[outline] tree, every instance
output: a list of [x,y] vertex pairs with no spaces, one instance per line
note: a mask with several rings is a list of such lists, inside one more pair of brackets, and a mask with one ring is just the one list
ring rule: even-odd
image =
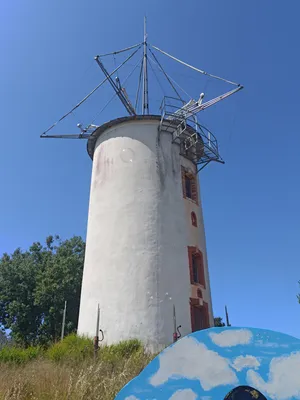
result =
[[221,317],[215,317],[214,320],[214,326],[217,327],[224,327],[225,325],[226,324],[222,322],[223,318]]
[[67,301],[67,309],[65,333],[70,333],[76,330],[78,318],[81,285],[85,247],[83,240],[78,236],[62,242],[58,236],[49,236],[46,240],[46,245],[42,246],[39,242],[34,243],[27,251],[16,250],[12,255],[4,254],[0,260],[0,324],[6,329],[10,329],[12,338],[16,343],[26,346],[33,344],[45,344],[58,339],[60,335],[64,302]]

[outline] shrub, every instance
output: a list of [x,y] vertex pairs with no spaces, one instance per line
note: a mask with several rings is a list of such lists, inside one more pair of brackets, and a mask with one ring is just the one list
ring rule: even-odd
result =
[[32,360],[37,358],[41,355],[43,351],[40,347],[29,347],[25,349],[24,348],[8,346],[4,346],[4,347],[0,349],[0,363],[10,363],[21,364],[26,363]]
[[57,343],[51,346],[46,352],[46,357],[53,361],[57,362],[66,361],[81,361],[85,359],[90,358],[93,354],[93,342],[89,338],[77,336],[76,334],[71,334],[63,339],[63,341]]
[[99,350],[99,354],[98,356],[100,360],[111,362],[119,361],[123,359],[126,359],[135,354],[140,352],[144,352],[143,346],[140,341],[135,339],[131,340],[124,341],[110,346],[101,346]]

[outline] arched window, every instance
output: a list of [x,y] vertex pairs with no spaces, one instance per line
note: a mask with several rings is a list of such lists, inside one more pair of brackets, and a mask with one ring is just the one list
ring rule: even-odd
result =
[[182,167],[182,180],[183,198],[191,200],[198,205],[198,196],[197,179],[195,174],[188,171],[186,168]]
[[193,211],[191,214],[191,218],[192,224],[194,227],[197,227],[197,218],[195,213]]
[[190,271],[190,281],[192,285],[200,285],[204,287],[204,290],[206,287],[205,279],[204,266],[203,255],[201,251],[195,247],[188,246],[189,267]]

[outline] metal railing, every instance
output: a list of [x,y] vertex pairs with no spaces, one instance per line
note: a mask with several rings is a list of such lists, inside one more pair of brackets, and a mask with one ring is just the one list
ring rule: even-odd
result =
[[198,123],[196,115],[190,115],[188,116],[184,109],[184,102],[177,98],[165,96],[163,99],[161,106],[161,118],[159,128],[160,131],[165,131],[173,134],[173,142],[180,144],[180,154],[188,158],[196,164],[205,164],[201,169],[211,161],[223,162],[219,152],[217,139],[209,129]]

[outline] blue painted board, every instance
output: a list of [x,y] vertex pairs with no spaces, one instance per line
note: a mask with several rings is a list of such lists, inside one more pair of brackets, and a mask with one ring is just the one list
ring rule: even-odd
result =
[[[228,395],[227,399],[232,399],[261,398],[281,400],[300,399],[300,340],[281,333],[262,329],[226,327],[224,328],[212,328],[192,333],[164,350],[142,371],[140,375],[127,384],[114,399],[117,400],[222,400]],[[231,391],[240,386],[249,386],[238,390],[244,391],[242,395]],[[259,393],[264,396],[259,398]]]

